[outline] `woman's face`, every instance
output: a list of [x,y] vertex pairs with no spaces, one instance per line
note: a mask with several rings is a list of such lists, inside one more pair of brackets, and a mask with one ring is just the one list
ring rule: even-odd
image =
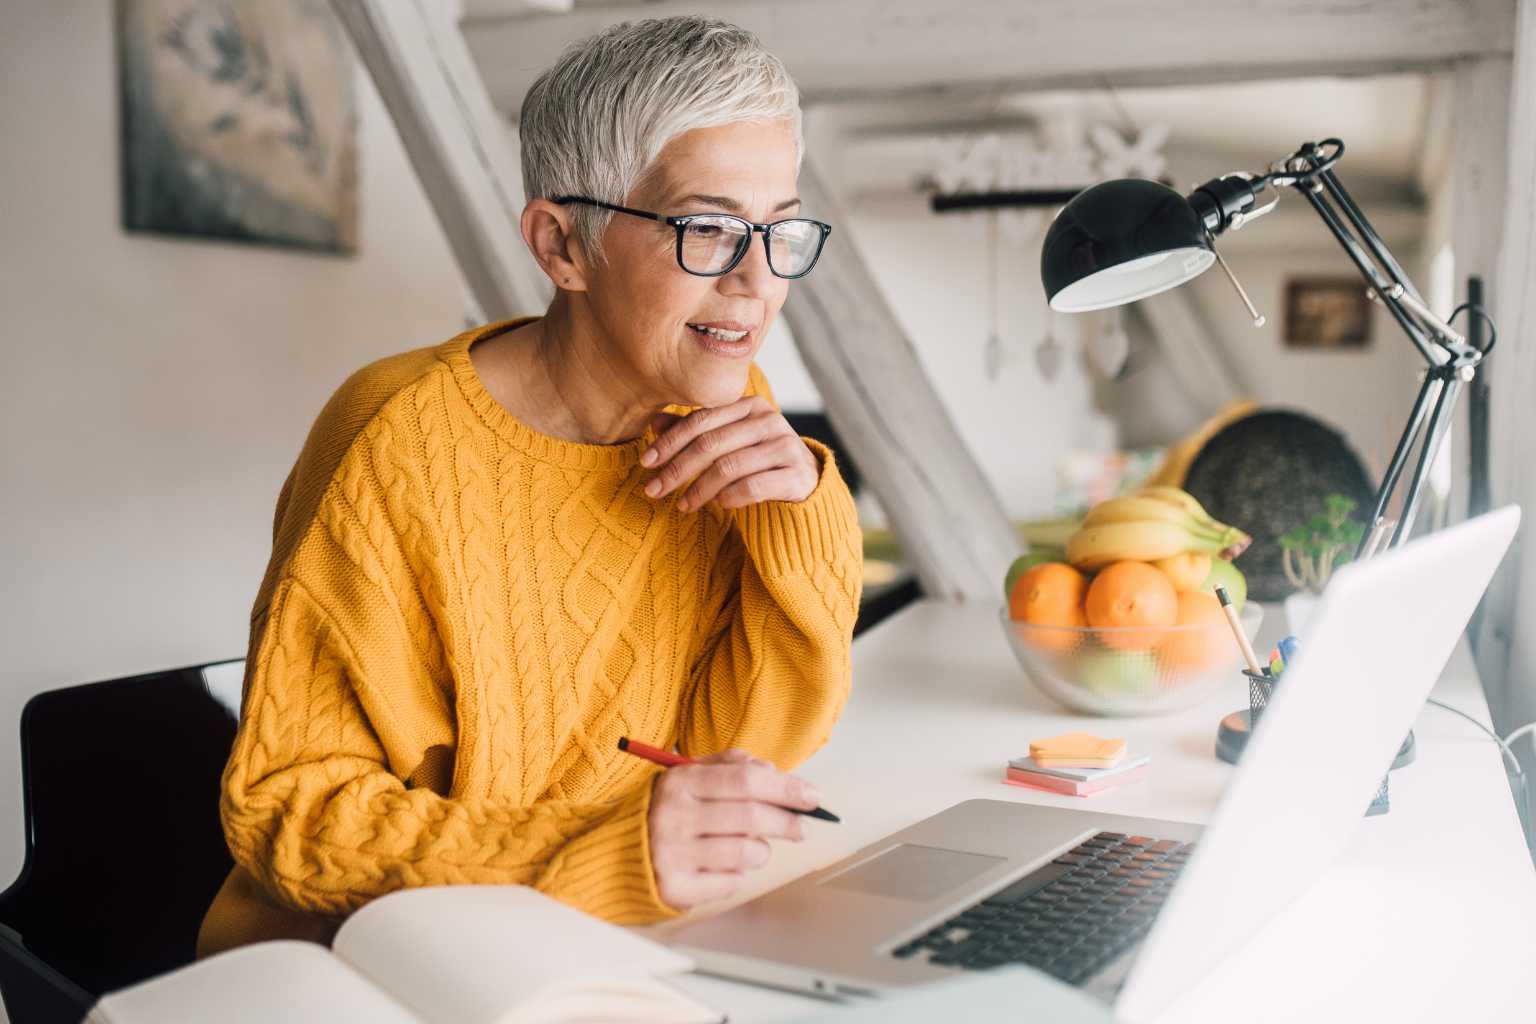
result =
[[[614,351],[615,362],[634,375],[628,383],[639,393],[659,403],[709,407],[728,404],[741,396],[748,378],[748,370],[786,296],[789,282],[770,273],[761,233],[754,233],[748,252],[734,269],[720,277],[700,277],[685,272],[676,262],[676,232],[671,225],[615,213],[603,237],[606,264],[588,269],[587,299]],[[737,124],[692,130],[668,142],[659,156],[652,174],[623,204],[661,214],[730,213],[758,224],[798,216],[796,147],[791,125],[786,121]],[[699,327],[746,334],[736,341],[702,332]]]

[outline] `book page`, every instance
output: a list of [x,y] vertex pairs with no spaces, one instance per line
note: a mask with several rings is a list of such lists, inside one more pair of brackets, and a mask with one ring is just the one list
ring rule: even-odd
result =
[[[639,1010],[637,1020],[718,1020],[722,1017],[677,994],[678,1005],[692,1008],[688,1012],[657,1006],[662,993],[675,994],[651,979],[691,970],[692,960],[618,926],[605,923],[527,887],[452,885],[403,890],[373,901],[348,918],[333,942],[334,952],[433,1023],[488,1024],[501,1020],[540,1019],[537,1010],[541,997],[547,1003],[570,1003],[583,988],[628,997]],[[510,1013],[514,1008],[526,1008],[527,1017]]]
[[281,939],[238,948],[195,963],[103,997],[86,1018],[88,1024],[203,1024],[212,1020],[227,1024],[334,1024],[338,1021],[367,1021],[371,1024],[422,1024],[421,1019],[319,944]]

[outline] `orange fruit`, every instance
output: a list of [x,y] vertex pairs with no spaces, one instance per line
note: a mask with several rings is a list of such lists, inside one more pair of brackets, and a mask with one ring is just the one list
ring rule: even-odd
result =
[[1212,561],[1210,555],[1202,552],[1186,552],[1151,563],[1167,575],[1177,591],[1183,592],[1200,590],[1211,573]]
[[[1009,596],[1009,613],[1011,619],[1040,626],[1063,627],[1083,627],[1087,625],[1083,611],[1083,602],[1088,580],[1078,570],[1064,563],[1046,563],[1030,568],[1017,579]],[[1027,639],[1034,646],[1052,650],[1068,650],[1080,636],[1066,629],[1028,630]]]
[[1144,562],[1120,561],[1100,571],[1088,588],[1085,605],[1087,622],[1095,628],[1125,631],[1100,633],[1100,640],[1107,646],[1128,650],[1143,650],[1156,646],[1162,638],[1164,629],[1176,622],[1178,611],[1178,595],[1171,581],[1162,571]]
[[1199,629],[1169,631],[1159,649],[1160,659],[1167,668],[1189,672],[1199,672],[1215,667],[1234,650],[1234,642],[1219,602],[1213,594],[1197,591],[1179,593],[1176,626],[1203,626]]

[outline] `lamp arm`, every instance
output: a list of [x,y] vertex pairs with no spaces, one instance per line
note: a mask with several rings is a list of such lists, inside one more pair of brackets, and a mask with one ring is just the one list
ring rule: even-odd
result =
[[1294,186],[1314,209],[1357,267],[1370,286],[1375,296],[1381,300],[1401,328],[1429,365],[1438,365],[1446,361],[1444,354],[1436,351],[1431,340],[1397,298],[1391,295],[1395,282],[1385,281],[1366,251],[1350,232],[1324,197],[1322,188],[1316,184],[1298,182]]
[[1320,171],[1316,176],[1352,225],[1376,261],[1387,273],[1394,283],[1403,287],[1407,294],[1423,306],[1423,300],[1400,265],[1392,255],[1363,212],[1349,194],[1332,169]]
[[1434,461],[1452,418],[1452,412],[1464,383],[1459,377],[1438,368],[1431,375],[1444,375],[1443,385],[1439,392],[1409,488],[1404,500],[1403,513],[1392,539],[1392,545],[1397,546],[1408,538],[1421,497],[1423,484]]
[[1356,230],[1378,264],[1386,270],[1395,285],[1388,292],[1388,296],[1403,303],[1438,336],[1437,340],[1443,345],[1448,341],[1457,345],[1468,345],[1468,339],[1452,328],[1448,322],[1437,317],[1424,301],[1406,274],[1332,170],[1320,171],[1317,177]]
[[[1407,425],[1397,444],[1385,475],[1373,503],[1373,507],[1367,523],[1375,524],[1382,518],[1395,490],[1414,443],[1423,427],[1431,407],[1437,400],[1441,382],[1427,372],[1411,411]],[[1356,550],[1355,559],[1360,560],[1375,552],[1371,548],[1374,532],[1368,529]],[[1389,545],[1382,545],[1377,552]]]
[[[1429,309],[1398,262],[1332,170],[1344,150],[1340,140],[1325,140],[1322,144],[1306,143],[1288,159],[1276,164],[1264,180],[1273,185],[1291,185],[1307,200],[1370,285],[1372,297],[1382,302],[1427,363],[1425,379],[1377,494],[1368,524],[1379,522],[1398,487],[1411,450],[1419,443],[1419,456],[1408,483],[1398,524],[1388,546],[1400,545],[1410,536],[1425,481],[1447,431],[1460,390],[1472,380],[1486,350],[1475,347]],[[1365,531],[1355,557],[1365,557],[1371,531]]]

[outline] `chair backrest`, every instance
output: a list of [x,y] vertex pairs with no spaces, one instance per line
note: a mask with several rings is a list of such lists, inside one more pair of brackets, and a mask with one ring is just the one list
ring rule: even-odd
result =
[[220,778],[232,745],[237,720],[227,701],[212,693],[204,669],[227,668],[233,663],[217,663],[50,691],[31,698],[21,713],[21,744],[26,850],[21,876],[0,897],[0,922],[17,933],[31,953],[94,996],[147,978],[192,961],[200,919],[232,866],[218,816]]

